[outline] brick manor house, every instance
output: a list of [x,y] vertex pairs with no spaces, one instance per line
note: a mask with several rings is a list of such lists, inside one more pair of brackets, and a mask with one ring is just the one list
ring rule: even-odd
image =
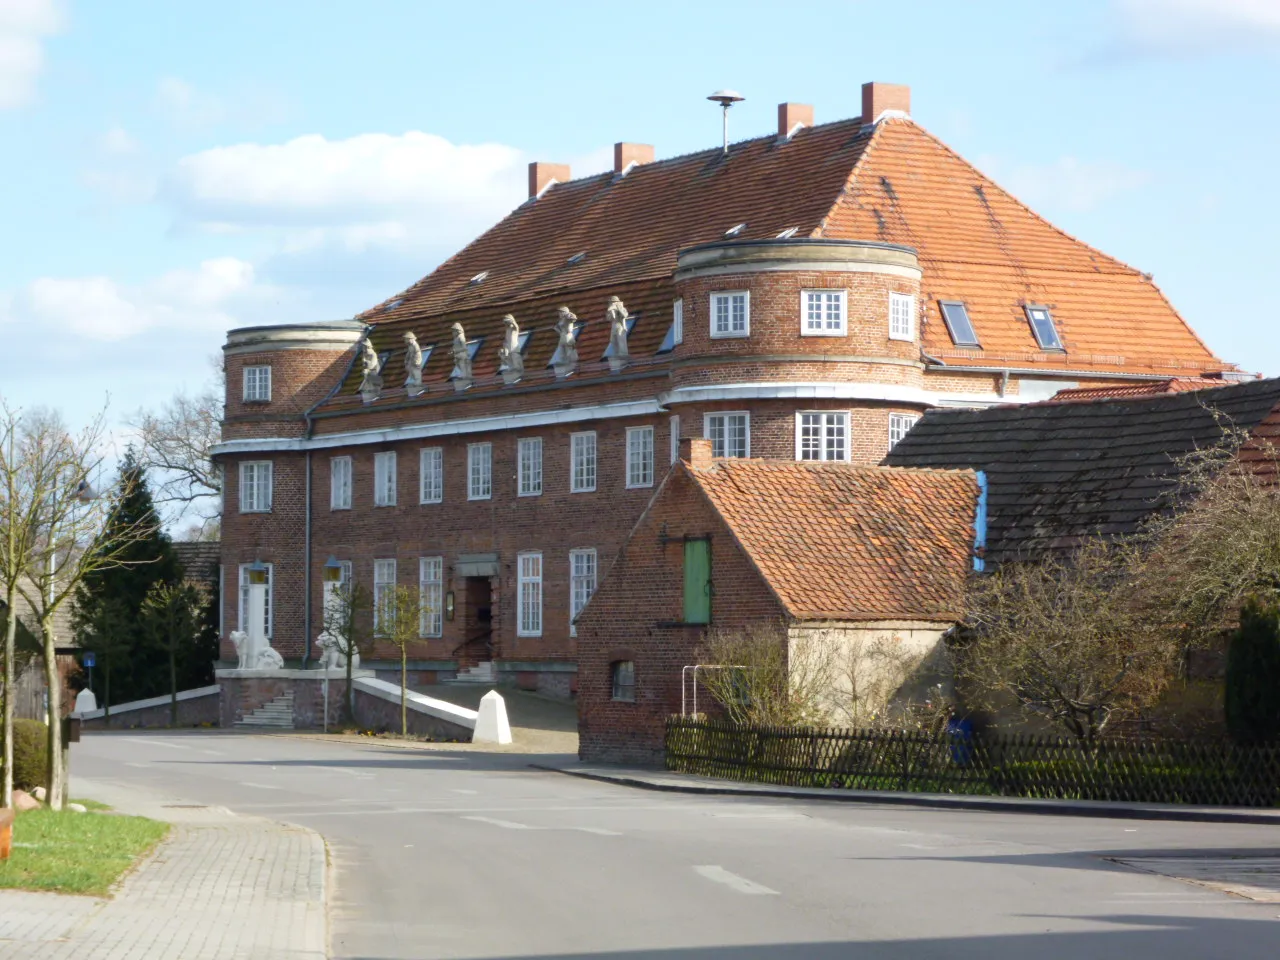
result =
[[[410,665],[420,683],[472,668],[557,696],[576,689],[575,620],[673,462],[680,437],[709,438],[714,456],[878,463],[927,408],[1043,400],[1061,389],[1242,375],[1212,354],[1146,275],[1063,233],[997,186],[910,118],[908,87],[864,84],[861,116],[818,125],[809,105],[780,104],[776,133],[661,161],[649,145],[618,143],[613,171],[574,180],[565,164],[531,163],[527,201],[419,282],[352,320],[230,330],[225,347],[227,392],[222,442],[214,452],[226,475],[222,549],[224,661],[235,658],[226,634],[243,624],[249,565],[263,563],[268,570],[267,632],[289,663],[309,662],[321,624],[325,566],[381,592],[390,584],[419,585],[429,609]],[[389,667],[390,648],[379,647],[370,665]]]

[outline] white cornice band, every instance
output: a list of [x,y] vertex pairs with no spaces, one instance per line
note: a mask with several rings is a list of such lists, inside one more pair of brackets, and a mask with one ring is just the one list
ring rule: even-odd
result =
[[908,386],[872,383],[780,382],[678,388],[651,399],[491,417],[447,421],[322,435],[309,438],[256,438],[224,441],[211,449],[212,456],[279,451],[299,451],[382,444],[430,438],[532,428],[551,425],[663,414],[672,405],[700,402],[791,399],[831,399],[897,403],[919,407],[982,406],[1020,402],[1016,395],[1001,397],[994,393],[941,393]]

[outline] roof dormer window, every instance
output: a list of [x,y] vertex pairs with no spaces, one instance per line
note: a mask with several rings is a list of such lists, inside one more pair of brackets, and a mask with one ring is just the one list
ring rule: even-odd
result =
[[956,346],[980,346],[964,303],[957,301],[939,301],[940,310],[945,324],[953,342]]
[[1049,308],[1045,306],[1035,305],[1025,305],[1024,309],[1033,333],[1038,344],[1042,350],[1051,351],[1064,351],[1064,347],[1056,330]]

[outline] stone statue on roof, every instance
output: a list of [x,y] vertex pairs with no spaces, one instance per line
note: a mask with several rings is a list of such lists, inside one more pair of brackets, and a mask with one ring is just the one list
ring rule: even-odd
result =
[[423,392],[422,375],[423,358],[420,346],[413,332],[406,332],[403,336],[405,347],[404,363],[406,375],[404,386],[407,395],[413,397],[419,396]]
[[619,297],[612,296],[608,298],[605,318],[610,326],[610,337],[608,353],[611,372],[618,372],[629,363],[628,332],[628,320],[629,312]]
[[517,322],[513,316],[509,314],[503,317],[503,339],[499,351],[500,371],[506,384],[512,384],[522,378],[524,371],[524,359],[520,348],[521,332]]
[[454,382],[455,389],[459,391],[467,389],[472,384],[472,363],[470,350],[463,327],[460,323],[454,322],[451,327],[452,334],[451,355],[454,362],[454,367],[451,376]]
[[370,403],[378,399],[382,388],[382,381],[381,370],[382,362],[367,335],[361,342],[361,353],[362,379],[359,389],[364,403]]
[[559,337],[559,343],[553,361],[557,377],[569,376],[576,368],[578,361],[576,342],[578,330],[578,317],[566,306],[561,306],[557,311],[558,318],[555,328]]

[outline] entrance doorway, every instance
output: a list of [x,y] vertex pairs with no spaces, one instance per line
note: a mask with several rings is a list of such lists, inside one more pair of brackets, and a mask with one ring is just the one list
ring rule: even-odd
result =
[[492,604],[492,580],[488,577],[466,577],[462,613],[464,641],[456,651],[460,667],[491,660],[493,655]]

